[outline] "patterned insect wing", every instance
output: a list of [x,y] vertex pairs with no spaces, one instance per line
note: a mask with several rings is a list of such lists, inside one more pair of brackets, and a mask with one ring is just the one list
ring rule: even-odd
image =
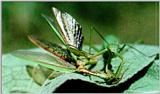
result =
[[83,38],[82,32],[82,29],[80,25],[72,16],[65,12],[66,13],[63,13],[57,9],[55,8],[53,8],[53,12],[59,25],[61,30],[61,34],[63,37],[66,43],[72,46],[73,46],[79,50],[83,49],[82,48]]

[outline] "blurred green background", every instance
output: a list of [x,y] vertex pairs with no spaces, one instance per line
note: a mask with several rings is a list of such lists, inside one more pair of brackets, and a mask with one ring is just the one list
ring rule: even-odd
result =
[[[143,40],[144,44],[154,45],[158,45],[159,34],[158,30],[159,24],[158,26],[159,17],[158,2],[2,2],[2,53],[8,53],[15,50],[20,49],[27,49],[37,47],[28,40],[27,35],[29,32],[43,39],[51,41],[57,43],[61,43],[58,39],[51,30],[51,29],[47,23],[41,15],[44,14],[50,16],[54,18],[51,8],[55,7],[70,14],[81,24],[83,32],[85,38],[84,43],[85,44],[89,43],[89,33],[91,26],[95,27],[103,36],[111,34],[115,35],[124,43],[133,43],[139,40]],[[97,44],[102,44],[103,42],[101,38],[92,30],[92,39],[93,37],[92,43]]]

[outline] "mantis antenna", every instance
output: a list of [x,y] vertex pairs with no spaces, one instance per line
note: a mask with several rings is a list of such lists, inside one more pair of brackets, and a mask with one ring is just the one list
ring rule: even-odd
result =
[[89,36],[89,54],[91,54],[91,31],[90,29]]

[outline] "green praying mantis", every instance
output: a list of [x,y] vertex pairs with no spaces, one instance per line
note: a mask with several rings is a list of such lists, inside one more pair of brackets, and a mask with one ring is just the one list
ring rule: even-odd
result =
[[[122,67],[124,63],[123,57],[118,53],[120,50],[117,52],[108,46],[104,49],[94,54],[92,54],[82,50],[82,46],[84,37],[83,38],[82,32],[82,28],[78,22],[69,14],[65,12],[61,12],[61,11],[54,7],[52,8],[54,14],[60,30],[58,30],[55,26],[54,22],[50,17],[43,15],[42,15],[50,26],[55,34],[63,44],[64,45],[63,47],[57,44],[49,42],[44,40],[38,39],[38,38],[31,35],[27,36],[32,43],[50,53],[45,53],[29,51],[17,51],[13,54],[15,55],[22,58],[33,61],[42,66],[43,66],[49,70],[50,72],[47,76],[47,78],[54,78],[52,74],[52,71],[56,71],[58,76],[62,73],[69,73],[73,72],[88,75],[96,76],[102,79],[104,79],[106,84],[114,84],[118,83],[121,79],[123,75]],[[106,59],[111,59],[114,57],[119,57],[121,61],[116,72],[114,72],[110,69],[108,67],[110,63],[106,63],[103,70],[97,71],[89,70],[91,69],[86,66],[90,66],[95,65],[98,63],[98,58],[104,54],[105,53],[106,53],[111,57],[109,58],[103,58]],[[32,69],[32,67],[27,66],[27,71],[28,71],[30,75],[35,75],[31,73],[29,69]],[[99,35],[103,38],[103,37],[100,33],[95,30],[98,34]],[[103,40],[108,44],[106,40],[104,38]],[[121,47],[123,49],[124,47],[125,46]]]

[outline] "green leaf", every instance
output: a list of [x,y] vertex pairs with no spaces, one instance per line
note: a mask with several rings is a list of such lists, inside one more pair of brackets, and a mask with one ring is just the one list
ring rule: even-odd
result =
[[[138,50],[142,52],[146,55],[147,55],[149,56],[144,56],[144,55],[131,48],[125,48],[127,49],[127,53],[126,51],[123,55],[125,63],[123,68],[124,70],[127,69],[124,74],[123,78],[122,79],[119,83],[122,83],[126,81],[130,78],[134,76],[134,75],[145,67],[149,65],[152,61],[154,61],[155,58],[158,50],[158,47],[151,46],[145,45],[135,45],[134,47]],[[119,59],[118,58],[114,58],[116,59],[112,59],[114,60],[112,61],[114,66],[112,67],[116,67],[113,69],[116,69],[117,64],[115,63],[118,63]],[[150,56],[152,57],[149,57]]]
[[42,85],[43,85],[46,80],[49,79],[54,79],[56,77],[62,75],[60,74],[64,74],[63,73],[55,71],[52,70],[45,67],[41,66],[40,65],[35,67],[33,66],[28,65],[27,64],[26,69],[31,78],[33,78],[33,79],[37,84],[41,86]]
[[2,86],[3,94],[9,94],[15,92],[22,94],[26,92],[34,94],[33,93],[40,89],[40,86],[34,83],[32,79],[31,79],[27,73],[26,68],[25,66],[30,62],[28,61],[24,61],[17,58],[16,58],[10,54],[5,54],[7,55],[3,55],[2,58]]
[[150,93],[155,94],[156,92],[156,94],[160,93],[160,89],[159,91],[160,85],[159,81],[160,75],[160,60],[156,60],[151,66],[148,70],[146,74],[140,79],[135,82],[130,86],[128,90],[125,91],[125,93]]
[[[2,78],[3,78],[2,82],[3,94],[18,93],[22,93],[20,94],[27,93],[37,93],[38,89],[39,91],[40,86],[32,80],[34,80],[34,76],[33,79],[31,77],[29,77],[34,75],[29,74],[31,75],[29,76],[27,72],[26,66],[30,65],[33,66],[37,66],[37,64],[39,63],[28,60],[25,59],[29,58],[27,59],[33,59],[37,58],[36,53],[34,53],[30,54],[30,55],[26,53],[26,57],[27,55],[29,56],[24,58],[24,54],[20,54],[22,55],[22,58],[18,58],[14,56],[16,55],[12,53],[10,54],[6,54],[2,56]],[[39,52],[43,53],[41,57],[42,58],[38,57],[39,60],[45,60],[47,63],[47,60],[50,61],[52,61],[52,63],[55,63],[51,60],[54,60],[53,57],[51,57],[47,59],[45,58],[47,56],[44,56],[49,54],[45,52],[45,51],[38,48],[39,49],[34,49],[28,50],[28,52],[35,51],[35,52]],[[66,69],[57,67],[53,68],[59,70],[62,72],[72,72],[75,70]],[[37,76],[42,77],[40,82],[42,83],[45,79],[43,79],[44,74],[41,74],[42,71],[37,71],[38,74],[35,75],[39,75]],[[55,76],[54,74],[50,76],[53,78]],[[60,74],[56,74],[57,76]],[[37,79],[39,78],[37,78],[36,81],[38,81]],[[52,67],[51,70],[53,67],[52,65]],[[42,57],[43,55],[44,57]],[[46,67],[48,67],[47,65]]]
[[[118,39],[119,38],[114,35],[107,35],[106,37],[105,35],[105,40],[110,44],[116,44],[116,45],[120,43],[120,40]],[[104,42],[103,44],[105,44],[105,46],[109,46]]]
[[[19,91],[20,90],[32,92],[36,91],[36,94],[39,90],[40,93],[44,94],[53,92],[57,89],[56,88],[60,86],[68,80],[75,79],[79,79],[87,82],[97,84],[95,85],[109,88],[115,86],[119,86],[117,85],[122,84],[129,80],[136,74],[150,64],[154,60],[158,51],[158,47],[157,46],[141,45],[136,45],[135,48],[141,51],[145,54],[151,56],[149,57],[145,56],[142,54],[130,48],[126,48],[123,54],[122,54],[124,58],[125,63],[123,69],[127,69],[127,68],[129,69],[125,71],[124,75],[119,83],[112,85],[108,85],[105,83],[98,83],[100,82],[104,82],[104,80],[97,77],[91,76],[91,80],[89,76],[88,76],[76,73],[66,73],[59,76],[53,79],[45,81],[45,85],[44,83],[43,86],[39,88],[38,85],[36,89],[35,87],[34,87],[28,90],[26,87],[25,83],[23,88],[23,84],[21,84],[23,82],[28,84],[30,82],[21,81],[21,79],[17,79],[18,81],[20,80],[21,82],[17,82],[17,84],[15,85],[11,85],[14,84],[9,82],[10,81],[9,79],[13,79],[13,76],[10,74],[16,73],[15,76],[19,77],[19,73],[18,72],[22,72],[21,70],[15,67],[20,67],[22,64],[24,68],[27,64],[32,64],[33,62],[21,59],[14,57],[10,54],[3,55],[2,60],[2,66],[3,78],[4,78],[2,82],[3,82],[3,88],[4,92],[10,92],[11,90],[15,90],[15,86],[17,86]],[[120,62],[120,59],[118,58],[114,58],[111,63],[113,67],[114,73],[117,68]],[[99,71],[103,66],[103,59],[101,58],[97,59],[99,60],[98,64],[93,68],[93,70],[97,70]],[[23,74],[29,78],[26,79],[31,79],[27,74],[25,70],[23,70],[24,72]],[[18,70],[17,74],[16,72],[12,71],[12,69]],[[34,85],[28,86],[29,87],[36,85],[33,81],[32,81]],[[33,50],[36,51],[40,51],[42,50],[36,49]],[[12,80],[11,81],[15,83],[16,81],[14,80]],[[158,83],[156,79],[154,83]],[[157,77],[157,74],[153,75]],[[19,84],[20,84],[22,85],[18,87]],[[157,69],[158,68],[154,69],[157,70]],[[149,74],[154,74],[152,73],[151,73]],[[152,77],[149,78],[152,79]],[[30,81],[32,80],[28,80]],[[24,89],[21,89],[22,88]]]
[[[133,49],[128,49],[127,47],[127,52],[124,53],[123,56],[125,60],[125,63],[123,69],[127,69],[124,74],[124,75],[119,83],[112,85],[108,85],[104,83],[97,83],[99,82],[103,82],[103,80],[99,78],[91,79],[90,80],[88,76],[86,76],[74,73],[66,74],[60,76],[55,79],[51,80],[47,80],[43,86],[41,92],[41,94],[54,92],[56,89],[58,87],[64,83],[68,80],[74,79],[78,79],[89,82],[89,83],[93,83],[99,86],[110,88],[111,87],[117,86],[124,83],[131,78],[137,73],[143,69],[150,64],[154,60],[156,56],[149,57],[142,55],[144,54],[139,53]],[[149,54],[152,55],[157,54],[158,49],[159,48],[155,46],[141,45],[136,45],[135,47],[139,50],[143,52],[145,54],[152,51],[153,52]],[[114,72],[116,68],[117,70],[120,61],[119,58],[114,58],[112,61]],[[100,61],[93,70],[98,70],[102,68],[102,62],[100,59],[101,63]],[[147,49],[149,50],[146,50]]]

